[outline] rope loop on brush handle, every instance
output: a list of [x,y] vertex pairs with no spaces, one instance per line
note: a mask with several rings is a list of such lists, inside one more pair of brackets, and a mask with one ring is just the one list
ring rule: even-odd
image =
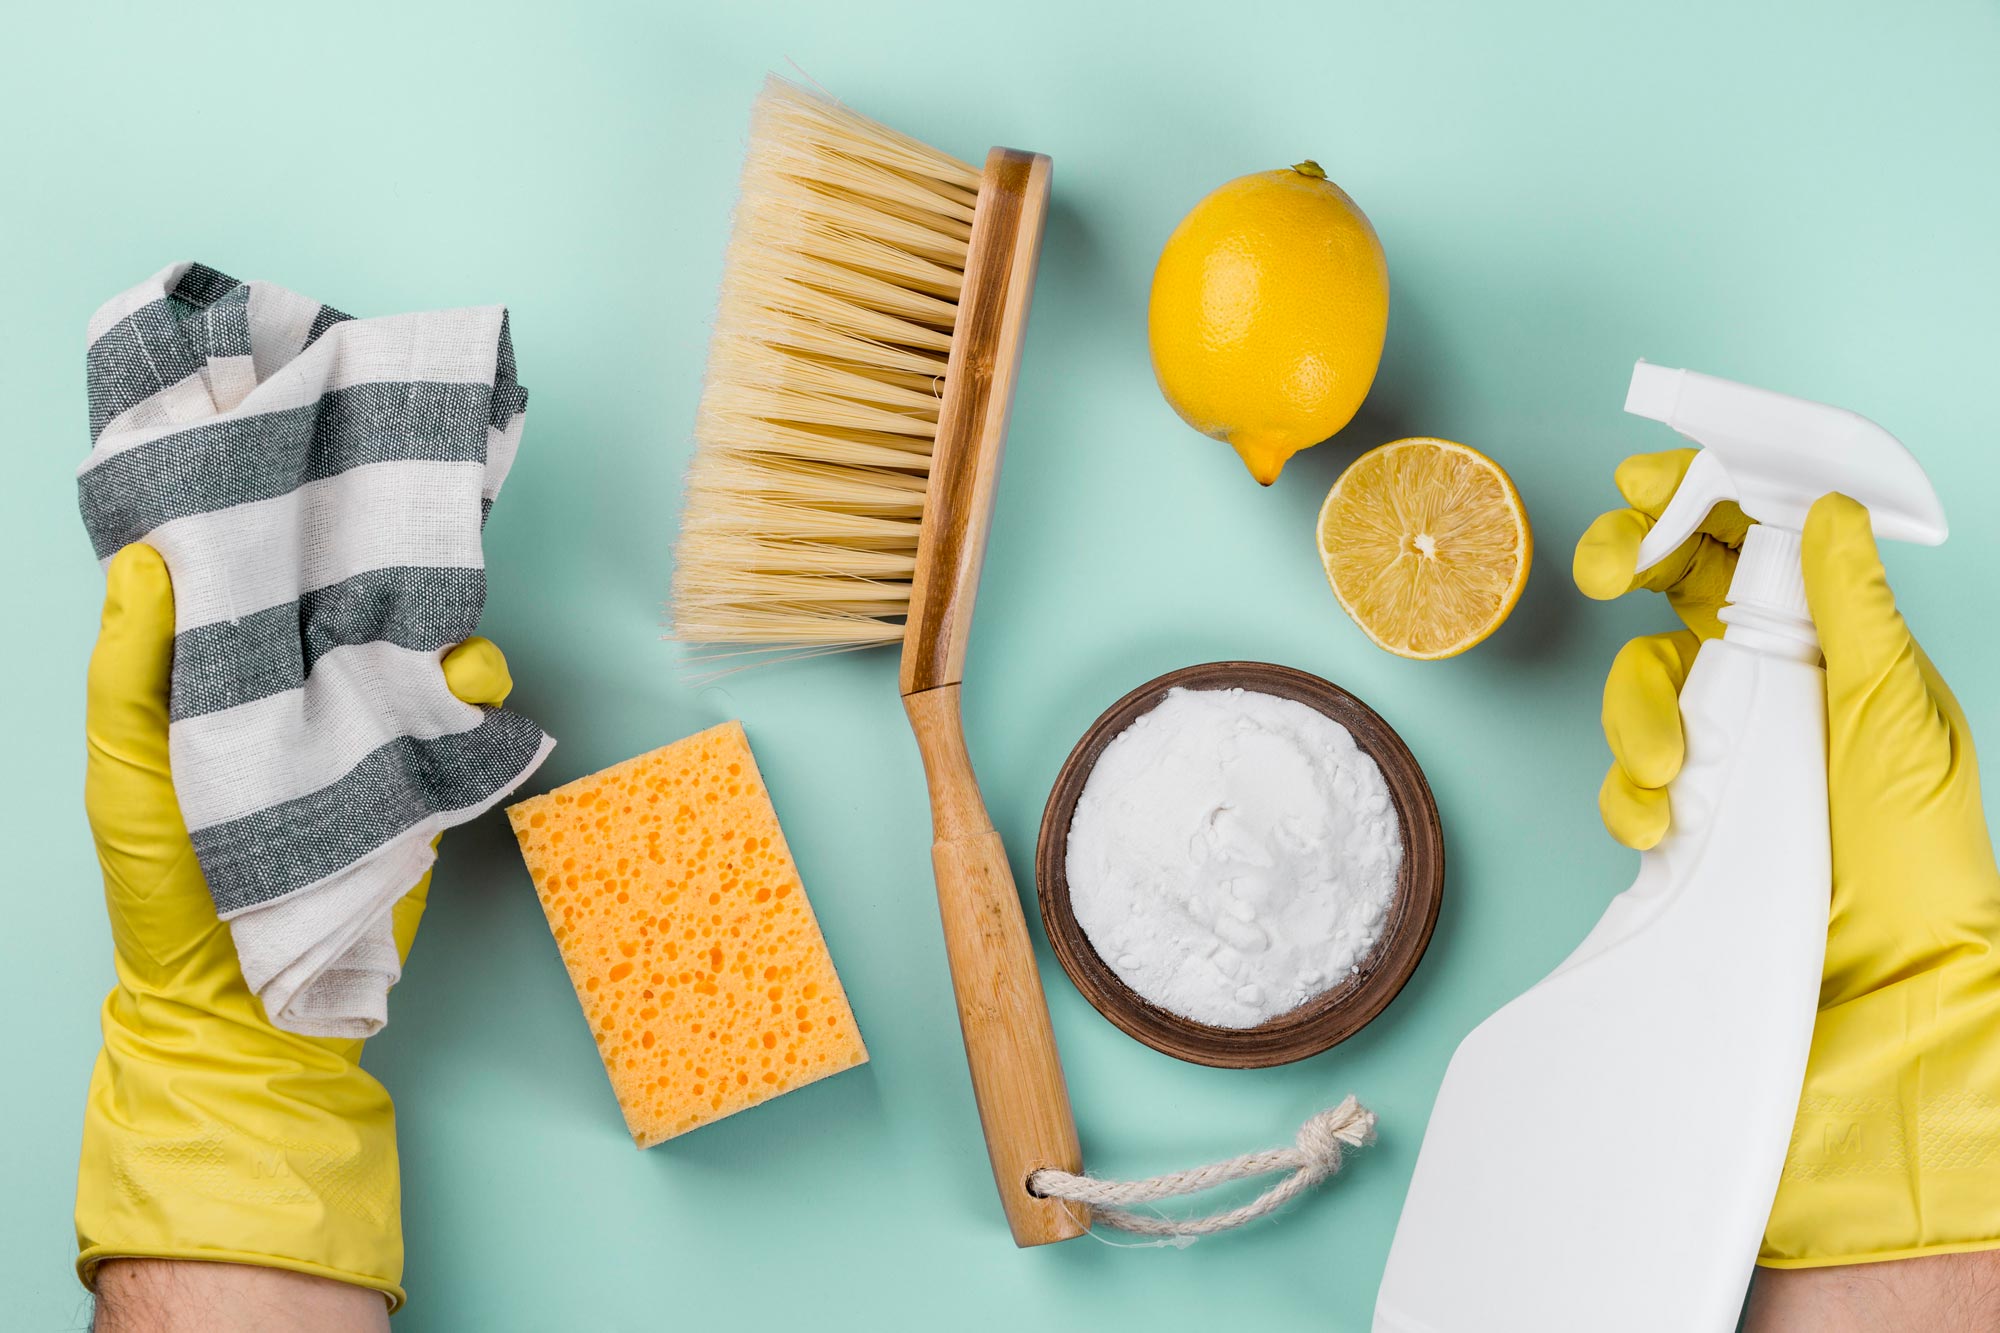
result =
[[[1128,1232],[1166,1238],[1194,1238],[1232,1229],[1271,1213],[1340,1169],[1344,1150],[1372,1142],[1377,1118],[1351,1095],[1334,1107],[1316,1114],[1304,1123],[1291,1146],[1247,1153],[1227,1160],[1137,1181],[1110,1181],[1048,1168],[1035,1172],[1028,1182],[1033,1193],[1088,1205],[1096,1222]],[[1202,1217],[1175,1219],[1132,1211],[1132,1206],[1204,1191],[1216,1186],[1281,1171],[1290,1173],[1266,1192],[1240,1207]]]

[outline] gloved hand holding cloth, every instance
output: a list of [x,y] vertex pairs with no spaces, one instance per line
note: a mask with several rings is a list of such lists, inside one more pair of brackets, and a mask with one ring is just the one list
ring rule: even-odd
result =
[[307,1035],[365,1038],[386,1022],[386,993],[400,971],[391,908],[431,864],[436,835],[498,802],[537,767],[553,743],[527,718],[455,698],[439,665],[443,652],[471,636],[485,600],[481,528],[520,441],[527,392],[518,384],[504,308],[485,307],[359,320],[266,283],[239,283],[199,264],[177,264],[104,305],[90,324],[88,375],[93,446],[78,475],[83,517],[100,560],[142,541],[163,556],[175,593],[169,727],[173,789],[218,915],[229,922],[244,975],[276,1026]]
[[[1878,556],[1867,510],[1834,494],[1814,505],[1803,533],[1804,580],[1827,671],[1829,809],[1833,875],[1831,914],[1819,1009],[1798,1117],[1758,1262],[1769,1267],[1806,1268],[2000,1248],[2000,878],[1984,813],[1972,740],[1963,711],[1899,614]],[[1606,683],[1602,718],[1615,759],[1601,792],[1601,813],[1614,836],[1637,849],[1656,845],[1672,820],[1666,792],[1684,757],[1677,696],[1702,640],[1721,634],[1718,619],[1747,521],[1733,505],[1722,505],[1675,555],[1635,579],[1638,545],[1679,484],[1693,450],[1628,458],[1616,478],[1629,508],[1602,515],[1575,552],[1575,581],[1590,597],[1610,598],[1641,587],[1666,593],[1688,629],[1634,640],[1620,652]]]
[[496,307],[358,321],[267,284],[240,284],[200,265],[177,265],[108,303],[92,321],[88,368],[93,448],[78,477],[85,522],[108,575],[103,627],[89,667],[87,807],[103,873],[119,978],[102,1009],[104,1041],[89,1087],[77,1200],[78,1272],[88,1286],[110,1259],[200,1260],[289,1270],[402,1297],[400,1203],[393,1109],[385,1089],[358,1066],[362,1038],[378,1029],[425,904],[437,835],[498,801],[534,770],[553,743],[530,721],[500,709],[512,681],[494,645],[472,635],[484,602],[481,527],[519,441],[526,395],[516,381],[505,312]]
[[[175,600],[165,564],[152,548],[133,544],[110,561],[102,630],[91,660],[88,686],[86,803],[102,870],[118,980],[101,1011],[104,1042],[92,1075],[86,1108],[76,1208],[79,1277],[93,1288],[99,1264],[121,1258],[196,1260],[281,1268],[381,1291],[393,1307],[403,1300],[399,1170],[393,1108],[384,1087],[359,1067],[361,1040],[304,1036],[274,1027],[243,979],[228,924],[218,919],[178,807],[169,762],[169,682],[175,642]],[[445,656],[442,670],[451,691],[469,705],[498,705],[511,685],[505,660],[490,642],[476,637]],[[393,904],[393,946],[399,962],[407,953],[426,905],[428,871]]]

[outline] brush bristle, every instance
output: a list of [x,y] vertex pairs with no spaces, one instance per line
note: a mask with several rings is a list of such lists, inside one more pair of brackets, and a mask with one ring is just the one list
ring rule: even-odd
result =
[[979,182],[979,170],[774,76],[756,101],[698,419],[673,583],[672,635],[685,642],[746,645],[746,650],[809,653],[898,641],[907,611],[931,453]]

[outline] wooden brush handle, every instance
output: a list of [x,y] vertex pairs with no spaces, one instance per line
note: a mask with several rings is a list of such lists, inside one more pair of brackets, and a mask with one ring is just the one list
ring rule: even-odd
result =
[[1088,1230],[1088,1211],[1083,1206],[1031,1195],[1027,1183],[1031,1173],[1046,1166],[1081,1173],[1080,1148],[1033,950],[1004,846],[986,811],[964,740],[959,707],[960,686],[952,684],[903,698],[925,765],[933,813],[933,859],[946,946],[976,1101],[998,1189],[1016,1244],[1025,1247],[1067,1239]]

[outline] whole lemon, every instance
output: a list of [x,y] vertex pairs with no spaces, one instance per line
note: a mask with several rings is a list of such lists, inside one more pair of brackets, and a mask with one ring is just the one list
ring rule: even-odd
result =
[[1171,234],[1155,270],[1149,308],[1149,337],[1154,373],[1166,400],[1189,425],[1234,447],[1259,484],[1270,485],[1290,456],[1339,432],[1360,408],[1375,375],[1386,335],[1389,274],[1382,246],[1366,215],[1313,161],[1245,176],[1221,186],[1197,204]]

